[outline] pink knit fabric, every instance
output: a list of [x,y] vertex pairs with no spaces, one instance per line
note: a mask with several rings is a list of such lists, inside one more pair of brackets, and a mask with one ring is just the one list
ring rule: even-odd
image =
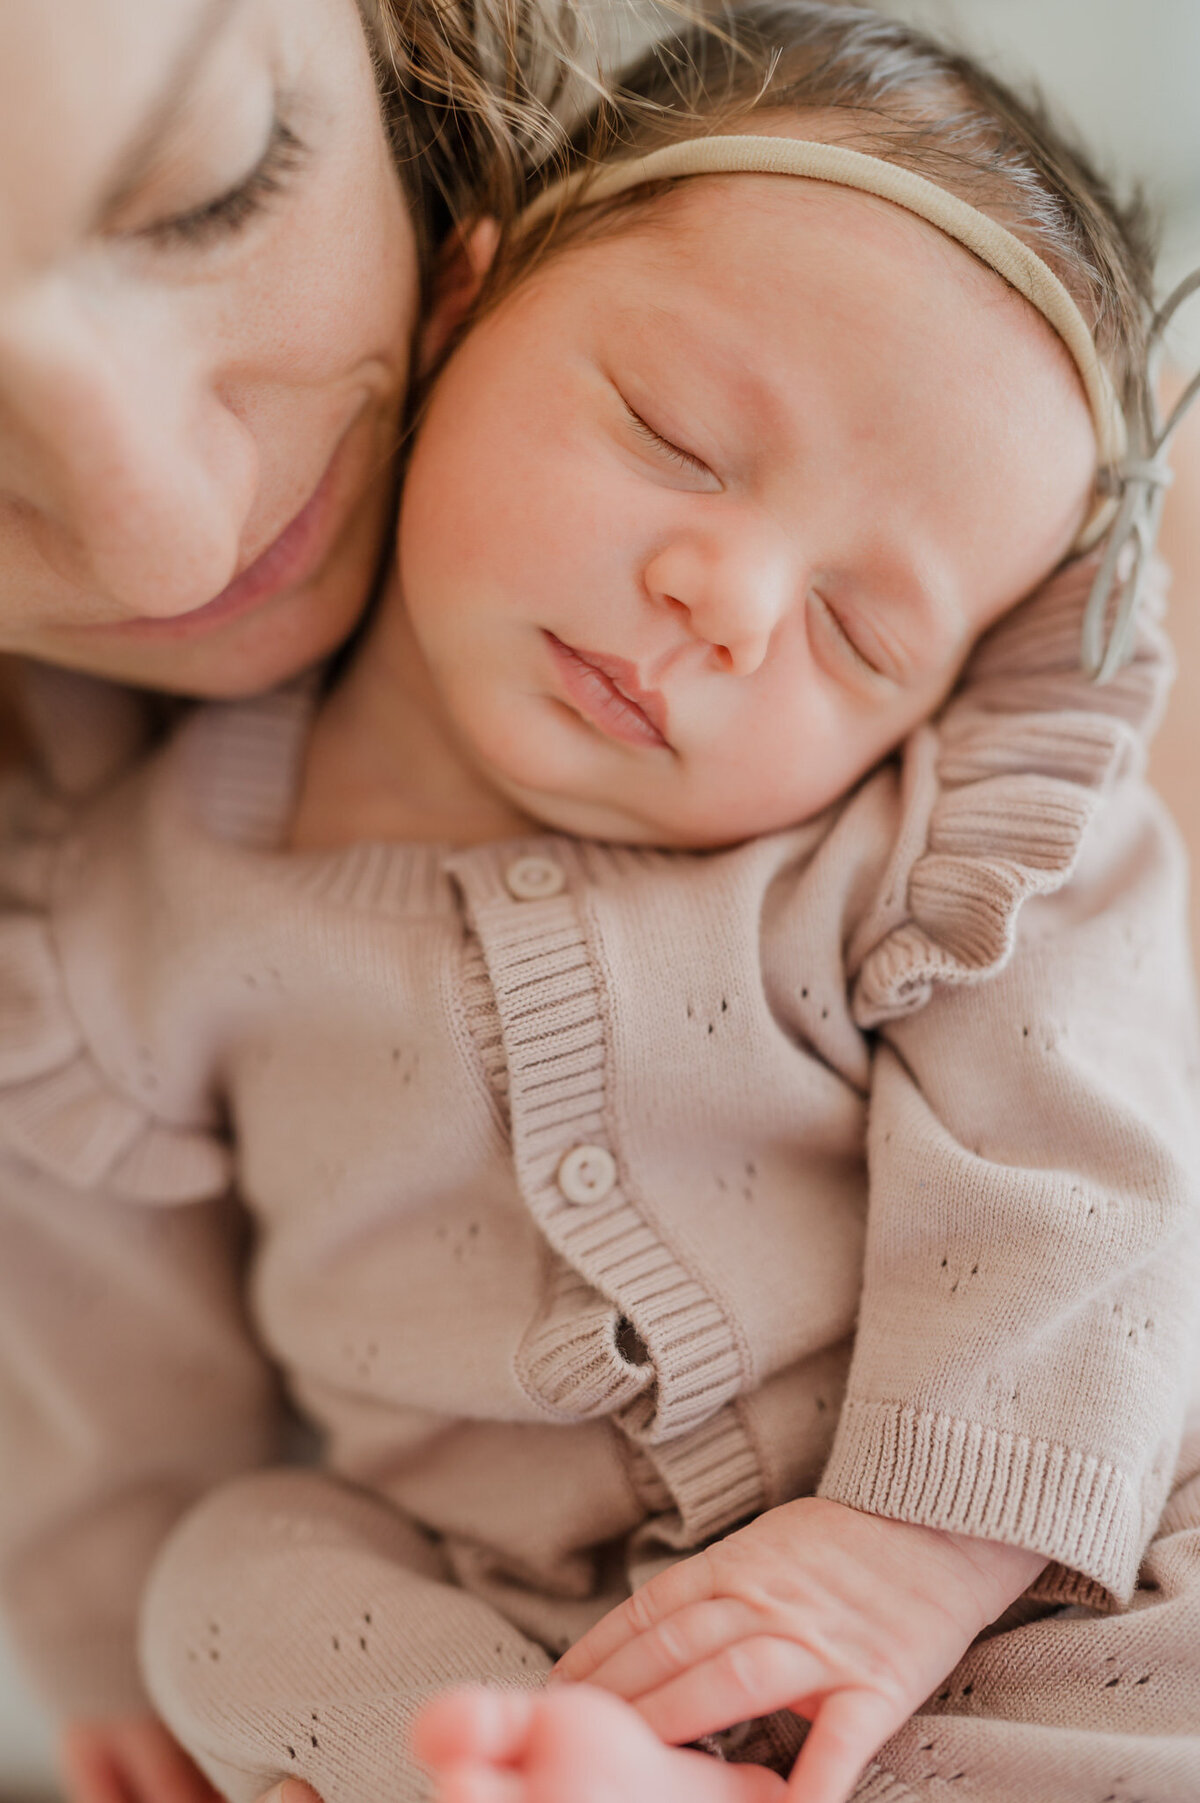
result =
[[[1139,772],[1167,661],[1152,629],[1118,682],[1095,691],[1077,673],[1078,622],[1091,571],[1080,566],[1003,623],[981,648],[946,712],[835,809],[788,833],[693,857],[547,837],[471,848],[368,844],[321,855],[284,849],[311,702],[304,691],[194,712],[161,750],[88,801],[14,790],[0,876],[9,909],[0,926],[0,1562],[6,1605],[42,1687],[65,1712],[105,1712],[141,1698],[133,1644],[143,1577],[174,1523],[197,1496],[278,1456],[277,1374],[324,1435],[324,1463],[434,1533],[454,1582],[544,1646],[568,1641],[612,1596],[614,1545],[625,1587],[654,1563],[786,1498],[816,1490],[863,1509],[1022,1544],[1056,1561],[1041,1593],[1111,1607],[1127,1603],[1172,1482],[1194,1360],[1197,1271],[1197,1038],[1186,972],[1183,859]],[[571,1199],[562,1160],[581,1146],[610,1156],[615,1180],[592,1202]],[[513,888],[513,863],[532,855],[561,875],[560,892],[529,900]]]

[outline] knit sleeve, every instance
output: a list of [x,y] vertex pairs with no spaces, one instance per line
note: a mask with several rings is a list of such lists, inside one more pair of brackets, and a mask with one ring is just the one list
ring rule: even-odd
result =
[[111,1086],[74,1020],[58,966],[50,896],[70,809],[29,785],[12,785],[0,831],[0,1474],[0,1594],[22,1660],[51,1705],[64,1717],[104,1716],[147,1707],[137,1670],[135,1620],[143,1576],[172,1523],[208,1486],[276,1454],[275,1385],[244,1324],[240,1291],[241,1221],[230,1200],[227,1152],[213,1131],[165,1126]]
[[1082,564],[1053,582],[984,643],[940,723],[908,748],[906,827],[852,973],[855,1018],[875,1032],[868,1144],[870,1184],[863,1294],[849,1389],[821,1493],[872,1512],[1028,1547],[1055,1562],[1047,1592],[1094,1602],[1126,1600],[1169,1486],[1193,1366],[1200,1259],[1198,1244],[1197,1042],[1186,931],[1184,861],[1171,826],[1141,780],[1144,741],[1159,709],[1170,666],[1156,625],[1146,625],[1134,661],[1110,688],[1094,689],[1078,672],[1079,622],[1092,571]]

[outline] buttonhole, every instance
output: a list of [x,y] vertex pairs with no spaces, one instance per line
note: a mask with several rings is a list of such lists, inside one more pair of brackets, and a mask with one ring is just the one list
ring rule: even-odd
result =
[[644,1366],[650,1362],[650,1354],[645,1342],[632,1323],[627,1317],[621,1316],[617,1320],[614,1332],[616,1348],[619,1354],[625,1362],[636,1367]]

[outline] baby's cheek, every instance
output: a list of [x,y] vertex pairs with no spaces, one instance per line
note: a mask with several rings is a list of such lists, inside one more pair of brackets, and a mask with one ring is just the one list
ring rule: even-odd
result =
[[753,702],[730,737],[715,774],[715,793],[728,811],[740,803],[749,820],[744,832],[761,834],[810,819],[840,797],[878,761],[878,723],[831,700],[818,673],[808,672],[801,679]]

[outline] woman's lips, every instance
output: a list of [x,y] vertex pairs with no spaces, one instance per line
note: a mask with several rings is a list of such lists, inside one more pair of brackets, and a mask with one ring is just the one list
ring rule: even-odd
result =
[[589,650],[568,646],[547,630],[543,630],[565,690],[574,708],[601,731],[618,741],[641,746],[670,747],[666,736],[667,714],[665,699],[659,692],[641,689],[635,666],[625,660]]
[[160,639],[182,639],[199,636],[242,617],[287,588],[305,580],[321,562],[327,550],[334,521],[333,499],[343,440],[338,445],[313,495],[273,542],[220,593],[201,607],[170,617],[148,617],[87,628],[89,632],[106,636]]

